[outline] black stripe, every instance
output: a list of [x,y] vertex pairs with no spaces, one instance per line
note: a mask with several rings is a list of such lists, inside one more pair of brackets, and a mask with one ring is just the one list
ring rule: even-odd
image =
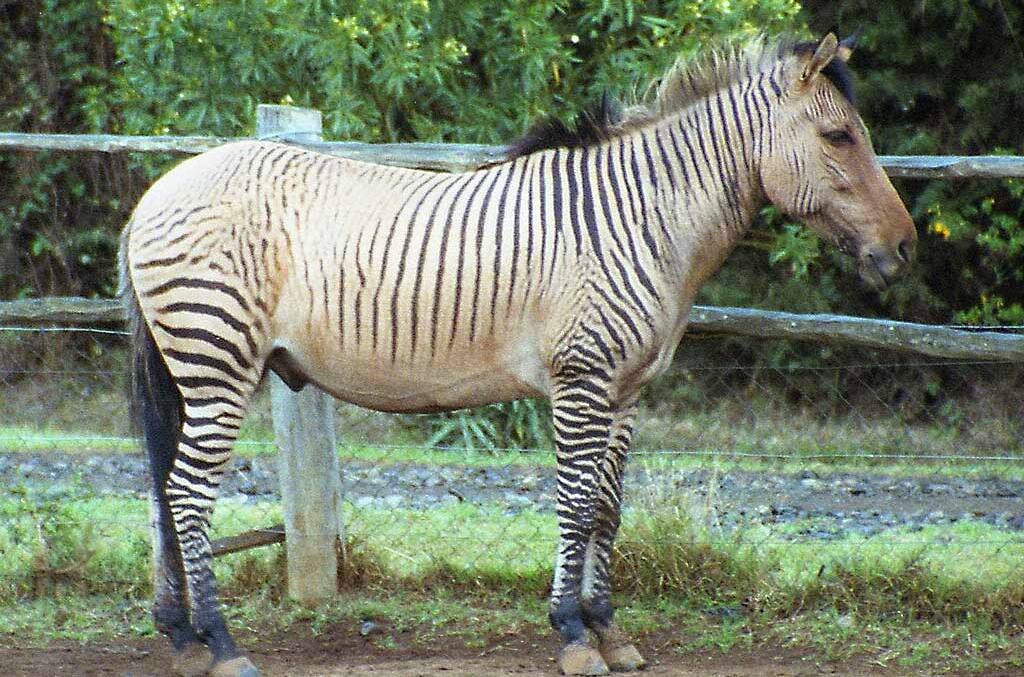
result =
[[[641,209],[640,216],[638,220],[643,241],[653,257],[656,261],[660,259],[657,242],[650,231],[646,209],[647,202],[643,190],[643,179],[640,172],[634,140],[630,145],[630,167],[633,180],[633,188],[636,193],[636,197]],[[627,181],[627,192],[631,192]]]
[[441,295],[441,288],[444,277],[447,247],[449,236],[458,202],[462,194],[477,176],[469,175],[468,179],[462,180],[459,188],[455,195],[449,208],[442,233],[439,256],[439,268],[436,274],[431,315],[431,356],[436,355],[436,343]]
[[[377,268],[378,282],[373,298],[372,315],[372,330],[371,343],[373,351],[376,352],[379,334],[379,307],[380,295],[386,280],[389,263],[391,259],[391,245],[399,223],[406,209],[417,195],[422,188],[427,187],[413,208],[411,216],[403,221],[411,234],[411,224],[415,219],[416,213],[432,187],[431,182],[437,179],[437,175],[429,175],[413,187],[397,211],[387,233],[379,267]],[[378,228],[374,231],[374,236],[371,240],[370,258],[372,264],[374,244]],[[404,258],[400,257],[398,261],[399,273],[404,272]],[[393,335],[393,353],[396,348],[396,340]],[[393,322],[392,329],[396,328]]]
[[611,351],[600,332],[596,331],[588,326],[584,325],[582,329],[601,353],[605,362],[611,368],[615,369],[616,363]]
[[728,158],[732,170],[722,179],[730,203],[734,208],[738,223],[742,223],[743,218],[742,207],[738,190],[739,170],[735,153],[735,146],[738,145],[745,150],[742,137],[737,140],[731,136],[721,94],[715,97],[719,115],[723,145],[723,155]]
[[[539,273],[538,284],[542,286],[545,279],[545,266],[548,259],[546,254],[547,242],[547,231],[548,221],[547,214],[546,165],[552,157],[553,153],[545,153],[540,156],[537,168],[538,205],[536,222],[540,228],[539,236],[540,240]],[[531,218],[529,222],[531,229],[530,235],[532,236],[532,225],[535,220],[532,216],[533,212],[531,209]],[[528,247],[532,255],[533,247]],[[532,193],[532,182],[531,184],[531,195]]]
[[691,184],[684,155],[678,144],[675,132],[675,125],[669,125],[666,130],[673,148],[673,157],[677,159],[682,173],[683,182],[687,191]]
[[[531,273],[533,267],[531,263],[535,255],[534,248],[534,180],[538,173],[544,157],[542,154],[539,162],[531,163],[529,159],[525,160],[527,166],[530,170],[527,180],[527,195],[526,218],[527,234],[525,272],[526,281],[523,295],[524,301],[520,307],[520,319],[524,318],[530,296],[534,277]],[[543,220],[542,212],[538,220]],[[543,279],[542,271],[539,279]]]
[[512,253],[510,277],[506,302],[505,318],[508,319],[512,307],[514,291],[518,281],[517,276],[519,259],[521,252],[520,231],[524,192],[523,183],[526,176],[526,160],[515,163],[520,170],[516,180],[516,201],[513,213]]
[[[592,157],[589,148],[582,148],[580,151],[581,157],[580,161],[581,181],[580,207],[584,224],[593,251],[606,274],[608,273],[601,242],[599,224],[596,214],[593,194],[594,188],[591,183],[591,175],[592,171],[591,164]],[[594,162],[594,173],[598,162]]]
[[721,205],[721,198],[725,200],[724,211],[735,211],[736,207],[734,206],[732,196],[728,186],[728,174],[719,148],[717,128],[712,111],[710,97],[704,100],[704,108],[708,121],[708,135],[711,141],[717,172],[716,178],[719,180],[722,190],[721,194],[718,197]]
[[[397,350],[399,330],[398,313],[398,297],[402,288],[408,254],[413,234],[416,229],[416,219],[420,209],[436,187],[441,183],[448,181],[451,177],[444,177],[439,181],[428,186],[408,217],[403,224],[406,229],[406,234],[398,260],[398,267],[390,304],[391,332],[392,336],[391,347],[391,360],[394,364],[397,359]],[[385,257],[388,257],[391,238],[389,234],[388,242],[385,247]],[[397,230],[398,216],[392,227],[392,231]],[[383,286],[385,274],[381,273],[381,286]],[[426,227],[429,234],[429,222]],[[378,286],[378,296],[381,290]],[[415,297],[412,303],[415,307]],[[377,300],[375,295],[375,309]],[[415,342],[414,335],[411,342]]]
[[[489,334],[493,336],[495,329],[497,300],[502,262],[501,256],[502,252],[503,234],[507,221],[505,217],[505,211],[507,198],[517,166],[510,164],[508,173],[504,178],[504,184],[498,204],[498,213],[495,231],[495,249],[492,273],[492,285],[490,303],[490,323]],[[515,247],[518,233],[514,233],[513,242],[513,248]],[[514,277],[510,283],[514,284]],[[517,222],[514,227],[518,228]]]
[[609,297],[606,291],[601,287],[597,285],[592,285],[591,288],[597,291],[605,302],[607,307],[616,315],[620,317],[625,325],[629,328],[638,346],[643,344],[642,336],[638,327],[631,316],[631,314],[613,299]]
[[137,263],[133,266],[137,269],[141,270],[172,265],[183,261],[188,257],[188,252],[183,252],[179,254],[171,257],[159,259],[151,259],[142,263]]
[[[561,157],[560,149],[556,149],[552,157],[550,178],[553,212],[551,223],[553,230],[553,252],[550,260],[551,266],[549,274],[553,274],[556,260],[558,256],[560,237],[563,225],[562,182],[567,171],[560,161]],[[543,217],[542,224],[547,221]]]
[[220,336],[201,328],[187,327],[174,327],[158,320],[154,323],[164,332],[176,338],[194,340],[209,344],[231,355],[239,366],[247,370],[251,369],[252,365],[248,358],[244,356],[238,346]]
[[665,148],[658,128],[654,128],[653,132],[654,138],[658,148],[662,165],[664,168],[673,193],[677,193],[678,189],[671,163],[671,156]]
[[351,237],[349,234],[345,239],[339,260],[339,287],[338,300],[339,314],[338,319],[339,345],[344,347],[345,333],[345,294],[346,288],[345,273],[345,269],[348,247]]
[[[239,430],[241,426],[242,417],[230,414],[221,414],[215,417],[188,417],[188,425],[196,428],[200,428],[212,425],[235,431]],[[221,419],[226,415],[236,420],[236,423],[226,423]]]
[[155,297],[174,289],[183,288],[206,289],[217,291],[230,296],[245,312],[251,312],[248,304],[237,289],[224,283],[200,278],[182,277],[175,277],[151,289],[144,291],[143,295],[150,298]]
[[[232,400],[221,396],[206,397],[202,398],[192,397],[183,397],[183,402],[186,408],[202,408],[214,405],[228,405],[235,409],[239,409],[239,405]],[[241,420],[242,417],[235,414],[229,414],[227,411],[217,416],[228,414],[237,419]]]
[[580,203],[586,202],[586,196],[581,197],[579,187],[577,183],[577,169],[580,169],[580,174],[585,173],[584,161],[588,149],[584,147],[579,149],[570,149],[566,151],[565,170],[569,220],[572,229],[575,242],[575,247],[577,258],[581,255],[583,238],[579,210],[584,206]]
[[201,366],[216,370],[231,377],[237,381],[247,383],[251,383],[251,379],[240,372],[227,362],[221,359],[208,355],[200,353],[182,351],[171,348],[166,348],[161,351],[165,357],[169,357],[180,363],[196,366]]
[[258,351],[249,326],[228,313],[219,307],[203,303],[183,302],[174,302],[157,309],[160,314],[183,312],[207,315],[215,317],[243,335],[250,350],[250,355],[256,355]]
[[448,344],[448,350],[452,348],[458,328],[461,303],[462,287],[462,282],[465,264],[465,253],[470,215],[473,209],[473,203],[480,189],[488,177],[493,175],[489,172],[481,172],[481,179],[476,185],[468,197],[463,213],[459,243],[457,263],[451,331]]
[[215,388],[221,388],[244,398],[244,394],[238,387],[231,383],[215,377],[195,377],[183,376],[175,379],[178,386],[184,388],[190,388],[195,389],[212,387]]
[[660,296],[646,272],[645,267],[639,258],[629,227],[630,223],[627,219],[624,211],[623,200],[613,164],[613,153],[610,147],[606,153],[605,177],[618,215],[618,222],[616,223],[608,199],[607,191],[600,191],[602,207],[608,224],[608,228],[618,248],[622,251],[623,247],[616,233],[615,225],[623,228],[623,237],[627,243],[633,270],[640,282],[652,297],[660,302]]
[[[434,230],[433,226],[441,203],[453,186],[459,185],[459,180],[455,179],[448,183],[436,200],[427,221],[424,226],[424,239],[419,251],[412,295],[410,319],[411,345],[410,352],[414,355],[416,351],[419,319],[419,300],[422,281],[429,243]],[[461,187],[456,193],[455,200],[461,191]],[[397,287],[393,301],[393,305],[397,296]]]
[[597,312],[600,320],[609,338],[616,344],[620,357],[626,358],[626,346],[621,336],[616,328],[605,314],[602,309],[598,307]]
[[770,85],[772,89],[777,97],[782,97],[782,91],[779,85],[775,79],[775,73],[773,69],[767,73]]
[[[494,189],[508,165],[490,171],[495,176],[481,200],[481,208],[477,224],[477,231],[475,245],[475,273],[471,311],[470,330],[469,339],[471,343],[476,337],[478,314],[478,306],[481,287],[483,256],[483,241],[487,216],[491,203],[491,197]],[[497,230],[500,231],[501,225],[499,221]]]
[[[704,193],[708,194],[707,186],[704,181],[701,169],[702,165],[698,164],[696,152],[691,142],[686,128],[687,124],[693,125],[695,122],[693,118],[682,120],[678,126],[679,131],[688,150],[690,162],[693,165],[698,184]],[[698,127],[696,136],[700,137],[700,131]],[[704,163],[703,167],[709,166]]]

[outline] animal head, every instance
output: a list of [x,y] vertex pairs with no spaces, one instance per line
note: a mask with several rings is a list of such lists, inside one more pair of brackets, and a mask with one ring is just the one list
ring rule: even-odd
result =
[[771,125],[760,170],[762,186],[769,200],[857,259],[861,278],[878,291],[885,288],[904,273],[913,257],[917,236],[911,217],[877,160],[867,129],[855,107],[847,62],[854,47],[852,39],[839,42],[831,32],[818,43],[797,43],[772,82],[779,96],[779,107]]

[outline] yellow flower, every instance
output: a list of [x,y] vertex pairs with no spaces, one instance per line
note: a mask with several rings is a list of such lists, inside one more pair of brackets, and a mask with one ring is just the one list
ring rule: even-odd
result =
[[948,227],[940,220],[932,221],[931,228],[932,232],[937,234],[944,239],[948,239],[951,233]]

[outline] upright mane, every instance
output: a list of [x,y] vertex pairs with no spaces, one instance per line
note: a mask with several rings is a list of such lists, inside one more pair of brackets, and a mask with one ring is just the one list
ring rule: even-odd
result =
[[[535,123],[525,135],[510,144],[507,156],[509,160],[548,149],[592,146],[681,111],[693,104],[715,93],[770,69],[781,60],[792,55],[803,55],[816,49],[817,42],[800,42],[787,38],[772,41],[762,36],[740,43],[724,44],[690,57],[680,57],[660,78],[656,78],[646,90],[656,92],[649,102],[627,107],[606,93],[598,103],[588,108],[571,124],[552,116]],[[854,99],[851,73],[843,60],[837,58],[832,60],[822,72],[852,104]]]

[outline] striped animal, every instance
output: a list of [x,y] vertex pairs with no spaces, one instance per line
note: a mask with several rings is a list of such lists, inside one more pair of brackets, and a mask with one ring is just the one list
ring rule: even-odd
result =
[[235,645],[218,608],[208,528],[217,488],[251,397],[268,368],[296,390],[311,382],[344,401],[393,413],[437,411],[534,396],[551,398],[556,436],[558,546],[549,618],[564,640],[558,664],[567,675],[638,669],[645,661],[614,622],[608,561],[620,519],[622,477],[639,389],[668,365],[683,334],[694,296],[742,236],[763,204],[773,203],[858,259],[863,279],[880,289],[898,277],[911,260],[916,239],[913,222],[880,167],[853,102],[846,61],[852,48],[831,34],[814,43],[756,41],[743,48],[720,52],[665,74],[652,104],[622,114],[608,103],[575,129],[548,123],[515,146],[509,161],[468,173],[443,174],[366,164],[266,142],[234,142],[184,162],[157,181],[141,200],[122,236],[122,291],[134,324],[134,395],[152,465],[157,628],[171,638],[182,674],[255,675],[257,670]]

